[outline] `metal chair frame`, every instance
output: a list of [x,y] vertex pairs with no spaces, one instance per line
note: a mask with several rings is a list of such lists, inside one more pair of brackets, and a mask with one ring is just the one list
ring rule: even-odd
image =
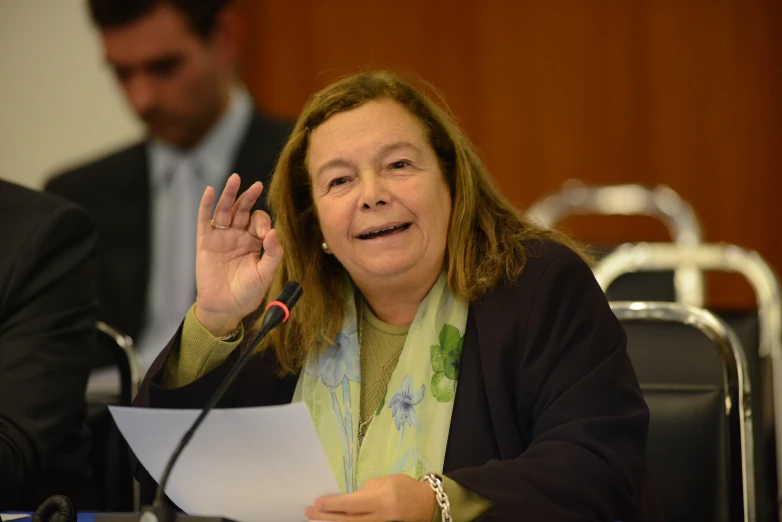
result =
[[[682,246],[696,245],[703,242],[703,234],[701,224],[692,206],[684,200],[671,187],[659,185],[652,188],[637,184],[602,185],[588,185],[576,180],[570,180],[565,182],[560,190],[533,203],[526,212],[526,217],[550,229],[570,215],[636,215],[653,217],[661,221],[667,228],[675,244]],[[678,301],[698,306],[703,306],[704,298],[704,286],[702,273],[697,269],[683,265],[675,267],[674,278],[674,285]]]
[[[131,337],[124,334],[115,328],[102,321],[97,321],[96,326],[97,330],[111,338],[121,351],[126,359],[129,371],[129,390],[124,390],[125,386],[122,386],[121,397],[127,400],[131,405],[138,392],[141,381],[139,365],[134,343]],[[137,512],[140,508],[140,486],[135,477],[132,480],[133,492],[133,506]]]
[[134,400],[138,392],[140,381],[140,373],[138,361],[135,351],[135,346],[131,337],[124,334],[115,328],[102,321],[96,321],[96,327],[98,330],[111,338],[120,349],[127,360],[128,367],[130,372],[130,403]]
[[700,270],[711,270],[737,273],[747,279],[755,293],[758,305],[759,341],[758,353],[760,358],[769,362],[771,370],[772,397],[774,410],[775,445],[777,453],[776,471],[778,483],[777,502],[782,498],[782,301],[780,297],[780,284],[772,268],[758,253],[725,243],[684,246],[662,243],[640,243],[621,246],[602,260],[595,268],[594,274],[604,291],[621,275],[630,272],[672,269],[682,265],[694,266]]
[[[612,301],[610,305],[614,313],[620,321],[632,320],[670,322],[692,326],[705,335],[719,350],[726,362],[725,383],[726,398],[725,413],[729,427],[738,424],[740,445],[740,459],[742,490],[742,509],[745,522],[755,522],[757,514],[755,488],[753,433],[751,410],[751,387],[747,374],[747,366],[745,354],[734,332],[721,320],[709,311],[690,305],[680,303]],[[731,461],[735,464],[735,454],[731,453]]]

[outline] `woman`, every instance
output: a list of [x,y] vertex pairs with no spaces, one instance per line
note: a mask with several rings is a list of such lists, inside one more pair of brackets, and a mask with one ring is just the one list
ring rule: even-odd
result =
[[[531,226],[500,194],[468,141],[444,109],[391,73],[361,73],[330,85],[308,101],[278,162],[269,195],[275,228],[265,212],[249,212],[263,189],[258,183],[237,198],[239,176],[230,178],[210,217],[215,191],[206,189],[198,215],[197,299],[182,328],[150,371],[138,403],[155,407],[196,407],[202,405],[237,357],[244,329],[267,296],[275,296],[286,280],[298,280],[305,289],[290,322],[273,333],[224,401],[224,406],[259,406],[305,400],[343,494],[315,500],[305,515],[312,520],[476,520],[624,520],[648,520],[644,466],[648,412],[625,350],[625,336],[586,264],[563,236]],[[437,497],[448,499],[451,508],[439,509]]]

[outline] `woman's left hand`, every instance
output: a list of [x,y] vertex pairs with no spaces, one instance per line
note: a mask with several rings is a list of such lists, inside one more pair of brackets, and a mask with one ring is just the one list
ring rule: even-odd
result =
[[308,508],[305,513],[308,520],[319,521],[373,522],[399,521],[404,522],[430,522],[437,506],[434,492],[427,482],[418,481],[406,475],[396,474],[375,479],[368,482],[358,491],[348,494],[323,497],[316,500],[313,507]]

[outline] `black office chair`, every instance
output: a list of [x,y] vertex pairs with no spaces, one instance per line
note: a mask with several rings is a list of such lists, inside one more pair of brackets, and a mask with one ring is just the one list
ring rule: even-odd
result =
[[748,375],[754,390],[752,401],[757,491],[758,520],[765,521],[777,520],[780,493],[778,477],[782,475],[782,461],[779,457],[782,444],[782,308],[779,284],[772,269],[758,254],[732,245],[716,244],[681,247],[667,244],[624,245],[601,261],[595,269],[595,274],[603,289],[608,288],[619,275],[650,270],[670,269],[683,264],[701,269],[734,272],[746,278],[755,291],[758,302],[757,309],[714,312],[730,325],[746,350]]
[[750,408],[750,387],[744,354],[734,333],[720,319],[704,309],[676,303],[612,302],[611,306],[628,334],[628,352],[635,369],[651,414],[647,453],[648,470],[668,522],[754,522],[756,514],[752,424]]
[[[567,180],[559,190],[538,200],[529,207],[526,213],[527,218],[547,228],[552,228],[569,216],[582,215],[632,215],[652,217],[662,222],[671,234],[672,242],[683,246],[700,244],[703,240],[702,228],[694,209],[668,186],[647,187],[636,184],[604,185],[588,185],[576,180]],[[657,271],[646,271],[642,273],[623,274],[605,291],[610,300],[676,301],[698,306],[703,306],[704,283],[700,271],[685,266]],[[592,245],[593,252],[599,259],[610,253],[617,245]]]
[[137,506],[137,489],[129,464],[129,450],[108,409],[109,405],[130,405],[138,391],[139,381],[139,372],[132,339],[103,322],[98,322],[96,328],[103,334],[99,338],[99,346],[110,353],[120,376],[120,386],[118,394],[95,396],[88,395],[87,421],[94,437],[90,457],[90,461],[103,505],[99,508],[104,511],[133,511]]

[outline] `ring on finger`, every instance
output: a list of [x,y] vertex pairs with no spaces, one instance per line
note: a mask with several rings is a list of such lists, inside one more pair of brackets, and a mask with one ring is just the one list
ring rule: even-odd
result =
[[210,221],[211,227],[214,229],[225,230],[230,229],[230,225],[226,226],[219,225],[214,222],[214,219],[213,219],[211,220]]

